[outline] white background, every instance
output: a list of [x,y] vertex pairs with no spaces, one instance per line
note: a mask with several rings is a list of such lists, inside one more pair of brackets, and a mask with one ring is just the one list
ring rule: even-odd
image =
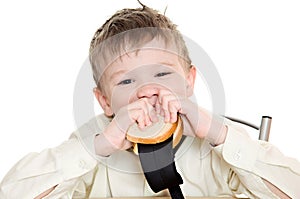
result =
[[[73,117],[73,91],[77,75],[88,54],[89,43],[95,31],[110,16],[117,10],[126,7],[134,8],[138,6],[136,0],[84,1],[34,1],[30,0],[24,1],[0,1],[0,90],[1,94],[0,103],[0,180],[19,159],[31,151],[38,152],[47,147],[53,147],[66,140],[72,131],[76,129]],[[166,15],[176,23],[183,34],[194,40],[206,51],[216,65],[222,79],[226,96],[226,114],[246,120],[259,125],[261,116],[268,115],[273,117],[270,140],[284,153],[300,160],[299,125],[300,103],[299,86],[300,82],[299,73],[300,61],[299,57],[300,47],[300,7],[296,1],[210,1],[197,1],[187,0],[181,1],[143,0],[144,4],[162,11],[168,6]]]

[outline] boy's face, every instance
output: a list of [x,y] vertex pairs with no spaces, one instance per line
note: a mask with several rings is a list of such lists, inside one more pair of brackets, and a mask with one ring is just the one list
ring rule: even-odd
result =
[[184,61],[180,61],[178,55],[172,53],[165,50],[149,48],[143,48],[138,51],[132,52],[124,55],[111,64],[105,71],[103,77],[102,90],[94,90],[95,95],[103,109],[106,115],[110,116],[117,112],[120,108],[142,98],[146,98],[154,106],[160,91],[163,89],[171,91],[175,96],[182,97],[187,97],[192,96],[195,77],[196,73],[196,69],[193,67],[187,70],[185,66],[182,65]]

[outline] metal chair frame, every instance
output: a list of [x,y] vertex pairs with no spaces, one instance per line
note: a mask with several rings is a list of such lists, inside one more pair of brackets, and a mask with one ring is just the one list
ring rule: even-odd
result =
[[269,141],[270,130],[272,121],[272,117],[268,116],[262,116],[260,127],[257,126],[248,122],[235,118],[231,117],[225,116],[226,118],[235,122],[237,122],[248,126],[253,128],[257,130],[259,130],[259,135],[258,139],[261,140],[265,141]]

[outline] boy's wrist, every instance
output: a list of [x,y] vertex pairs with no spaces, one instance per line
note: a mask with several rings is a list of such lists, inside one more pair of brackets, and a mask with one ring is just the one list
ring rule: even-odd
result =
[[209,132],[206,137],[205,139],[209,141],[212,145],[217,146],[224,143],[227,136],[227,126],[225,125],[221,125],[220,127],[220,124],[218,129],[214,129],[210,131]]
[[113,120],[106,128],[102,133],[95,136],[94,145],[95,143],[95,151],[97,155],[104,156],[108,156],[119,150],[125,150],[131,147],[132,143],[130,141],[126,140],[126,133],[121,130],[117,124],[115,120]]
[[193,129],[196,136],[200,138],[203,138],[207,140],[212,144],[215,145],[219,145],[225,142],[225,141],[227,134],[227,126],[226,126],[223,121],[225,119],[212,113],[196,105],[198,107],[193,107],[186,115],[187,119],[190,123]]
[[94,141],[95,151],[96,155],[102,156],[105,157],[109,156],[117,150],[106,137],[103,133],[96,135]]
[[104,156],[108,156],[118,150],[118,146],[117,137],[119,137],[115,135],[117,130],[118,132],[118,126],[117,128],[115,124],[114,126],[115,121],[113,120],[105,129],[102,133],[97,135],[95,138],[95,150],[97,155]]

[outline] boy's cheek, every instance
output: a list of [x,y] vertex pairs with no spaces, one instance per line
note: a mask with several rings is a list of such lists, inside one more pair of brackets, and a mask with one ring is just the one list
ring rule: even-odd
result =
[[[185,81],[181,79],[177,80],[167,81],[169,82],[164,82],[164,84],[160,84],[157,88],[159,90],[157,93],[153,93],[153,96],[149,97],[149,103],[153,104],[154,105],[160,94],[161,93],[168,93],[172,94],[177,97],[187,97],[186,95],[193,92],[192,89],[189,90]],[[140,99],[137,95],[137,93],[138,89],[134,88],[133,89],[121,88],[116,88],[111,91],[111,107],[114,113],[116,114],[119,109],[138,100]]]
[[165,85],[166,89],[175,94],[178,95],[182,96],[186,94],[187,92],[187,84],[188,86],[186,79],[180,75],[176,75],[176,77],[171,79],[167,82],[165,82]]
[[126,91],[122,92],[116,92],[112,93],[111,104],[112,109],[115,114],[119,111],[118,110],[123,107],[128,105],[130,102],[131,101],[129,96],[128,95]]

